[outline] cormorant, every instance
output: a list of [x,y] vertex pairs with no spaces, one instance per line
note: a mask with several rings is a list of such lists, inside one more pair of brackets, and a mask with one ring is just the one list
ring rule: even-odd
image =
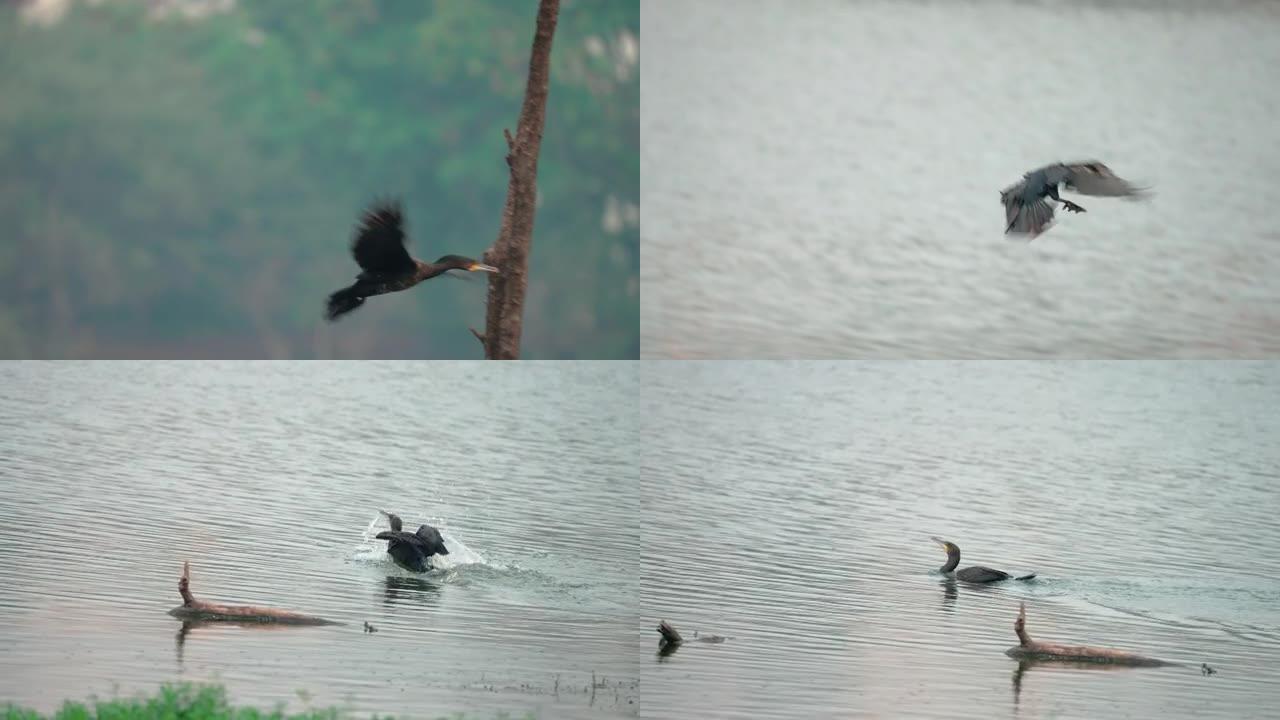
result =
[[[983,566],[973,566],[955,571],[960,561],[960,550],[958,546],[935,536],[931,538],[943,547],[947,553],[949,559],[938,571],[949,575],[953,573],[956,579],[974,583],[984,583],[1000,581],[1012,578],[1010,574]],[[1028,575],[1017,577],[1016,580],[1029,580],[1035,577],[1034,573]]]
[[375,204],[364,213],[352,244],[352,255],[362,271],[352,285],[332,293],[328,298],[326,317],[330,322],[359,307],[368,297],[407,289],[450,270],[478,271],[496,273],[498,269],[463,256],[446,254],[432,264],[412,258],[405,248],[406,237],[403,226],[403,216],[398,202],[384,202]]
[[387,552],[399,566],[414,572],[427,572],[430,568],[428,560],[432,555],[448,555],[449,553],[438,530],[428,525],[421,525],[415,533],[402,532],[402,520],[395,514],[380,510],[390,521],[391,531],[384,531],[377,534],[375,538],[388,540]]
[[1049,165],[1026,173],[1021,181],[1001,191],[1001,201],[1006,211],[1006,233],[1029,234],[1032,238],[1047,229],[1053,220],[1054,210],[1052,205],[1045,201],[1046,197],[1062,204],[1066,210],[1079,213],[1087,210],[1073,202],[1061,199],[1058,194],[1058,184],[1086,195],[1114,197],[1142,197],[1145,191],[1118,177],[1105,165],[1095,160],[1068,164],[1060,163]]

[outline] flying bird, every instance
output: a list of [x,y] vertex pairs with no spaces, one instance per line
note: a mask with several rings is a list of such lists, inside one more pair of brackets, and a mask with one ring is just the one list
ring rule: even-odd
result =
[[1006,212],[1006,233],[1028,234],[1033,238],[1049,227],[1053,220],[1054,208],[1045,198],[1062,204],[1065,210],[1078,213],[1087,211],[1083,207],[1071,201],[1061,199],[1058,194],[1059,185],[1086,195],[1110,197],[1143,197],[1146,189],[1137,187],[1117,176],[1105,165],[1096,161],[1052,164],[1026,173],[1021,181],[1001,191],[1001,200]]
[[375,204],[363,214],[352,243],[351,252],[362,271],[353,284],[331,294],[327,301],[326,318],[331,322],[361,306],[367,297],[405,290],[450,270],[497,273],[498,269],[464,256],[446,255],[431,263],[411,257],[405,247],[406,238],[403,215],[398,202],[381,202]]

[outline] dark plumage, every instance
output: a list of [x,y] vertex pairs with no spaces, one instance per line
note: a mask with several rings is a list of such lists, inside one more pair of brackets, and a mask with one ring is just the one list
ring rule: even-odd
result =
[[[943,547],[948,556],[948,560],[938,571],[949,575],[953,573],[956,579],[974,583],[984,583],[1000,581],[1012,578],[1010,574],[983,566],[973,566],[955,571],[960,561],[960,549],[956,544],[934,537],[932,539]],[[1029,580],[1035,577],[1034,573],[1028,575],[1017,577],[1016,580]]]
[[326,317],[330,322],[361,306],[368,297],[404,290],[450,270],[498,272],[496,268],[459,255],[444,255],[432,264],[411,257],[405,247],[404,219],[399,204],[395,202],[377,203],[364,213],[352,244],[351,254],[363,272],[358,275],[355,283],[331,294],[327,302]]
[[1116,176],[1106,165],[1095,161],[1049,165],[1026,173],[1021,181],[1001,191],[1001,201],[1006,211],[1006,233],[1027,234],[1034,237],[1045,230],[1053,222],[1054,208],[1045,198],[1061,203],[1069,212],[1085,212],[1085,208],[1058,196],[1059,184],[1085,195],[1138,198],[1144,196],[1145,191]]
[[427,572],[430,568],[428,560],[433,555],[448,555],[449,553],[438,530],[428,525],[421,525],[415,533],[402,532],[402,520],[395,514],[380,510],[380,512],[388,517],[392,530],[378,533],[375,538],[388,541],[387,552],[399,566],[414,572]]

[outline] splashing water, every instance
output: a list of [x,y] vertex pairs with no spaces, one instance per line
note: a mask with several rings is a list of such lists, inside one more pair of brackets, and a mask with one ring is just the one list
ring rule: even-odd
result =
[[[432,525],[439,530],[449,551],[449,555],[434,555],[429,560],[433,571],[447,571],[469,565],[490,565],[483,556],[470,548],[437,519],[429,518],[420,521],[405,519],[405,527],[409,528],[424,524]],[[362,563],[385,563],[390,566],[398,568],[386,553],[386,543],[376,538],[377,533],[388,528],[386,520],[380,513],[375,513],[363,532],[361,542],[351,558]]]

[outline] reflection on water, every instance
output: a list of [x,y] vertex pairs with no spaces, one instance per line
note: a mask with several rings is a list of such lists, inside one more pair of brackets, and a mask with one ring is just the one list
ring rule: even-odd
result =
[[385,580],[385,598],[388,605],[400,602],[431,602],[436,600],[441,589],[441,585],[422,579],[414,577],[388,576]]
[[[706,358],[997,357],[1275,357],[1280,350],[1280,232],[1269,216],[1280,200],[1280,135],[1273,129],[1280,93],[1274,70],[1280,66],[1280,3],[1248,1],[1073,2],[1002,0],[931,2],[856,0],[645,0],[642,20],[644,34],[641,173],[642,356]],[[1077,196],[1088,213],[1058,216],[1056,226],[1033,243],[1004,239],[999,192],[1036,166],[1092,158],[1103,161],[1123,177],[1156,184],[1153,202],[1141,203]]]
[[[1280,678],[1280,581],[1270,549],[1279,545],[1280,363],[654,363],[642,368],[642,476],[646,553],[661,560],[642,568],[645,712],[669,718],[957,717],[1264,717]],[[1018,643],[1013,622],[1024,601],[1036,640],[1119,648],[1185,665],[1178,667],[1112,669],[1098,664],[1040,663],[1023,667],[1003,653]],[[945,559],[932,535],[948,538],[963,548],[962,564],[1039,573],[1033,581],[975,584],[946,579],[937,572]],[[655,655],[658,620],[733,637],[726,643]],[[1222,671],[1202,677],[1202,661]]]
[[[67,699],[151,691],[165,681],[222,681],[237,704],[296,706],[302,690],[314,706],[338,705],[356,712],[421,717],[423,707],[441,715],[468,712],[564,717],[633,716],[637,700],[638,659],[627,645],[637,618],[635,405],[637,369],[627,364],[508,365],[393,363],[67,363],[0,364],[0,587],[0,699],[49,710]],[[201,600],[282,608],[342,621],[343,627],[284,627],[272,624],[180,623],[166,613],[181,602],[176,585],[184,559],[193,564],[192,593]],[[451,553],[431,572],[416,576],[396,566],[373,535],[387,527],[377,508],[395,508],[412,528],[426,521],[440,528]]]

